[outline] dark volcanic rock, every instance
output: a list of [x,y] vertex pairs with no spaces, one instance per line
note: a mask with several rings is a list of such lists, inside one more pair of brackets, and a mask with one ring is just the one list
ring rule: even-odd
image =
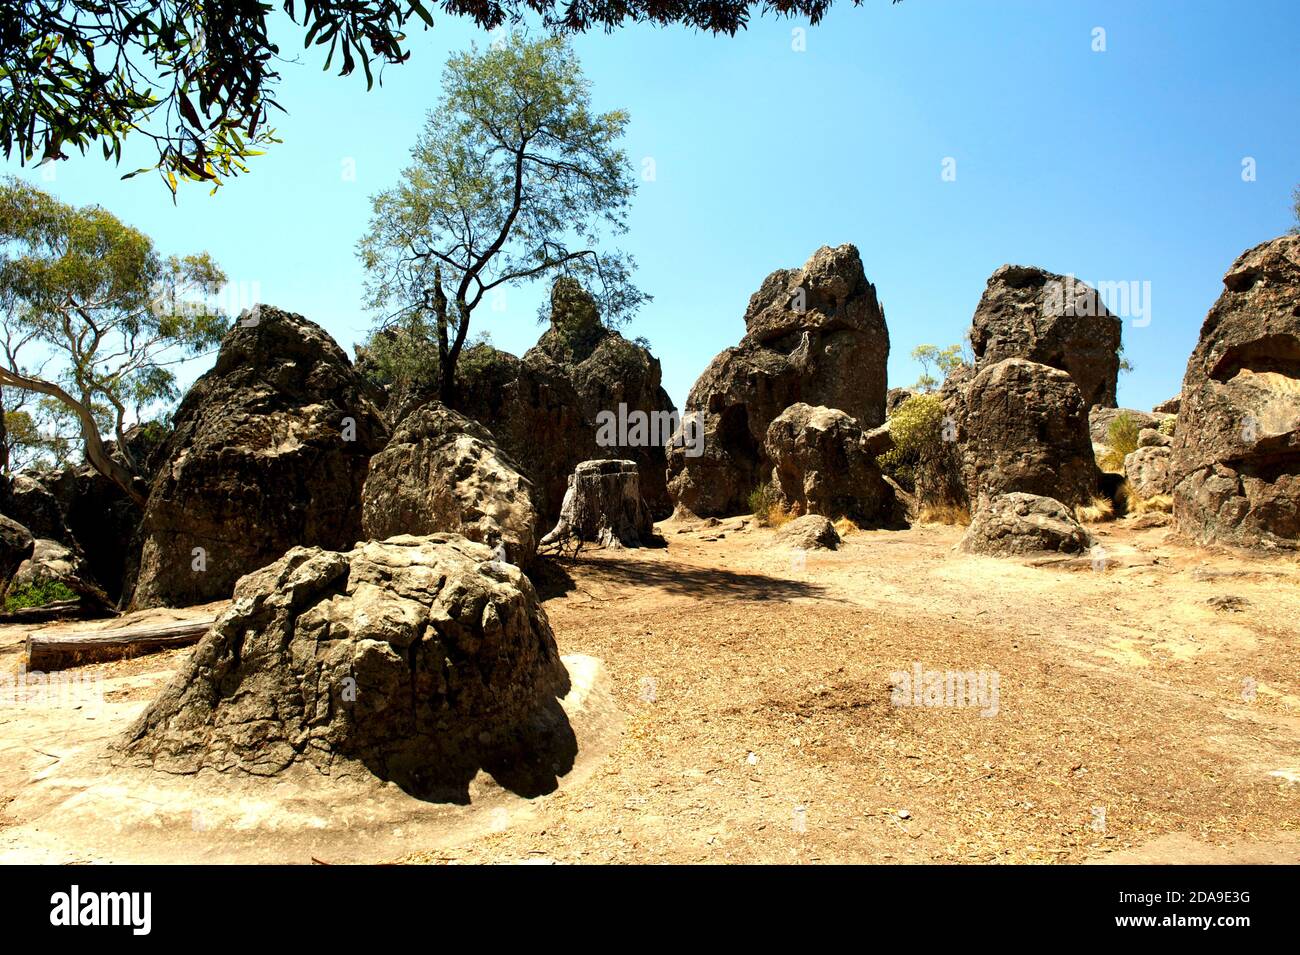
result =
[[797,403],[784,410],[769,426],[765,443],[767,455],[773,461],[772,484],[787,507],[803,514],[819,514],[834,519],[846,516],[862,527],[896,527],[905,525],[902,510],[893,488],[886,481],[858,423],[843,411]]
[[1246,547],[1291,549],[1300,547],[1300,236],[1288,235],[1252,248],[1237,258],[1224,277],[1225,290],[1207,315],[1186,371],[1170,469],[1174,492],[1174,516],[1176,528],[1201,543],[1214,542]]
[[992,273],[973,317],[970,337],[978,369],[1010,358],[1022,358],[1068,371],[1081,391],[1086,405],[1115,405],[1122,321],[1110,313],[1094,289],[1071,278],[1030,266],[1004,265]]
[[1051,498],[1024,493],[1010,493],[987,499],[974,513],[971,524],[960,544],[961,550],[972,553],[1013,556],[1049,552],[1077,554],[1086,551],[1091,544],[1089,535],[1061,502]]
[[851,245],[819,248],[802,269],[774,271],[752,297],[745,315],[746,333],[740,344],[717,355],[691,389],[684,416],[700,416],[704,430],[704,454],[695,458],[676,446],[669,451],[669,491],[677,508],[703,517],[744,512],[749,492],[766,481],[771,464],[764,446],[768,426],[783,410],[798,402],[843,410],[867,430],[883,423],[885,417],[886,369],[890,341],[874,285],[866,279],[857,249]]
[[490,547],[503,547],[509,561],[523,567],[530,565],[536,550],[536,513],[532,502],[533,488],[483,425],[433,402],[406,417],[383,450],[371,458],[362,501],[362,530],[366,538],[379,540],[403,534],[457,533]]
[[576,743],[557,699],[567,692],[568,678],[539,598],[519,568],[495,560],[492,550],[454,534],[366,542],[346,554],[297,546],[274,563],[239,580],[232,605],[219,618],[185,666],[117,744],[118,761],[186,775],[204,769],[272,777],[295,766],[335,777],[370,772],[424,798],[468,801],[468,784],[481,766],[503,785],[532,796],[549,790],[572,763]]
[[300,316],[263,305],[255,319],[247,315],[225,336],[215,366],[193,385],[174,416],[175,429],[163,451],[163,463],[151,487],[141,529],[143,544],[132,605],[139,607],[194,604],[227,597],[240,576],[273,562],[297,544],[347,549],[361,536],[361,494],[370,458],[387,438],[370,389],[354,371],[346,355],[322,328]]

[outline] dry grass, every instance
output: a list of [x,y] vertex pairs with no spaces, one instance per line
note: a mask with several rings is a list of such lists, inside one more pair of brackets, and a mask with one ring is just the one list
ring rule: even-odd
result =
[[1173,509],[1173,498],[1169,495],[1155,495],[1149,498],[1140,498],[1135,494],[1129,493],[1127,498],[1128,504],[1128,513],[1134,515],[1152,512],[1171,513]]
[[1097,496],[1092,499],[1090,503],[1076,506],[1074,512],[1076,519],[1083,524],[1089,524],[1110,521],[1116,517],[1114,504],[1109,498]]
[[920,508],[918,519],[921,524],[940,524],[954,526],[969,526],[971,519],[969,508],[961,505],[951,504],[923,504]]
[[1106,447],[1103,453],[1096,457],[1096,463],[1101,470],[1108,473],[1125,474],[1124,460],[1126,456],[1125,451],[1111,447]]
[[846,517],[840,517],[833,525],[838,534],[843,538],[861,530],[861,528],[852,520]]

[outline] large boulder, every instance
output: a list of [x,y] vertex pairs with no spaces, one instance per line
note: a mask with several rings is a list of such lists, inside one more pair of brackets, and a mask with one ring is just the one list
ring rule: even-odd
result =
[[961,550],[971,553],[1005,556],[1019,556],[1048,552],[1076,554],[1086,551],[1092,544],[1089,535],[1062,503],[1052,498],[1025,493],[1014,492],[986,499],[975,511],[970,525],[960,544]]
[[669,491],[677,508],[701,517],[744,512],[749,492],[767,481],[772,464],[764,446],[768,427],[783,410],[798,402],[840,409],[868,430],[882,424],[885,417],[886,375],[889,341],[884,315],[873,286],[866,278],[857,248],[848,244],[818,249],[801,269],[774,271],[751,298],[745,317],[746,333],[740,344],[717,355],[694,385],[687,399],[685,417],[697,416],[703,427],[703,455],[693,456],[677,446],[669,449]]
[[546,615],[531,584],[517,567],[495,560],[493,550],[454,534],[369,541],[346,553],[297,546],[270,565],[239,580],[232,604],[218,619],[188,662],[117,744],[118,761],[187,775],[206,769],[271,777],[297,766],[329,777],[372,773],[420,797],[466,801],[468,782],[483,767],[505,785],[535,793],[549,789],[576,751],[559,703],[568,683]]
[[78,597],[84,606],[99,611],[111,611],[115,604],[96,581],[84,557],[80,552],[57,541],[37,537],[28,557],[21,562],[8,583],[6,594],[11,595],[19,591],[52,583],[61,584]]
[[823,515],[807,514],[789,521],[778,529],[775,536],[776,541],[788,547],[801,550],[830,549],[837,549],[841,540],[837,531],[829,519]]
[[0,597],[4,594],[15,572],[33,553],[35,539],[28,529],[10,518],[0,515]]
[[857,421],[842,411],[798,402],[783,411],[769,424],[764,447],[773,464],[772,485],[786,507],[803,514],[819,514],[834,519],[846,517],[863,527],[898,526],[905,523],[894,489],[887,483]]
[[240,576],[276,560],[297,544],[344,550],[361,537],[361,491],[370,457],[383,446],[386,434],[368,386],[356,373],[344,352],[323,329],[301,316],[264,306],[243,316],[225,336],[214,367],[193,384],[174,416],[174,429],[161,453],[163,462],[151,486],[141,528],[143,543],[132,604],[137,607],[195,604],[228,597]]
[[1224,276],[1225,289],[1207,315],[1185,374],[1178,420],[1189,425],[1176,428],[1170,469],[1176,528],[1197,541],[1267,549],[1300,548],[1300,236],[1288,235],[1261,244],[1240,255]]
[[975,374],[956,378],[952,388],[944,391],[961,483],[968,503],[977,507],[981,499],[1016,492],[1053,498],[1070,507],[1090,502],[1097,491],[1099,477],[1089,436],[1087,405],[1068,372],[1015,357],[982,368]]
[[1032,266],[1003,265],[991,275],[973,317],[970,338],[978,369],[1011,358],[1021,358],[1067,371],[1080,389],[1086,406],[1115,405],[1122,321],[1110,313],[1094,289],[1070,276],[1060,275]]
[[368,539],[383,539],[404,534],[456,533],[493,548],[501,547],[511,563],[527,567],[535,556],[537,516],[532,501],[533,485],[520,473],[517,465],[497,447],[494,437],[484,426],[436,403],[426,405],[406,417],[383,450],[371,458],[362,498],[362,533]]
[[639,547],[650,543],[654,537],[653,518],[641,495],[638,468],[635,461],[603,459],[580,463],[571,478],[557,525],[540,541],[543,546],[562,546],[568,542],[593,542],[607,548]]
[[1126,456],[1124,460],[1125,475],[1131,490],[1140,498],[1146,499],[1170,494],[1169,470],[1173,452],[1168,446],[1148,445],[1137,449]]

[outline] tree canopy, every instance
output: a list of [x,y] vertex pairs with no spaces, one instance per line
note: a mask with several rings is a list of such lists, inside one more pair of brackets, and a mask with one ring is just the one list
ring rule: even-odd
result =
[[[74,208],[23,182],[10,178],[0,183],[0,386],[45,399],[42,410],[47,418],[75,420],[89,461],[136,500],[142,499],[135,462],[125,431],[155,404],[177,398],[173,364],[218,345],[228,323],[213,303],[226,278],[207,253],[162,257],[150,239],[98,206]],[[105,433],[116,438],[116,454],[104,446]]]
[[370,302],[389,338],[417,351],[421,342],[430,342],[428,362],[437,368],[439,393],[446,404],[455,403],[455,369],[474,313],[486,295],[513,284],[549,276],[567,276],[588,286],[606,320],[615,323],[631,314],[647,298],[629,281],[634,262],[623,253],[601,248],[601,238],[626,232],[626,214],[636,186],[630,162],[619,144],[629,117],[624,111],[593,112],[587,81],[567,40],[554,36],[534,40],[514,32],[505,41],[451,57],[444,73],[442,95],[428,117],[398,185],[374,197],[370,228],[359,244]]
[[[277,4],[252,0],[7,0],[0,26],[0,146],[8,159],[16,152],[22,162],[55,160],[98,143],[105,158],[121,162],[123,141],[129,133],[149,138],[157,149],[157,168],[173,192],[182,178],[207,182],[215,188],[226,178],[248,170],[245,162],[276,140],[270,113],[282,108],[275,98],[282,49],[271,35]],[[377,80],[376,68],[407,61],[407,27],[435,25],[431,7],[491,29],[533,14],[547,29],[575,32],[596,28],[611,30],[625,23],[681,24],[714,33],[732,34],[745,27],[753,13],[804,17],[816,24],[831,6],[832,0],[440,0],[280,0],[279,6],[297,31],[293,40],[323,56],[324,67],[349,76],[360,66],[369,88]]]

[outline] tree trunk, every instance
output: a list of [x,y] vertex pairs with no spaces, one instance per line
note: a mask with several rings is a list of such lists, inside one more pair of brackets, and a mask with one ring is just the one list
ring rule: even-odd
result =
[[635,462],[626,460],[594,460],[579,463],[570,479],[556,527],[542,539],[541,546],[562,545],[567,542],[593,542],[608,548],[638,547],[649,543],[653,533],[653,521],[639,491],[639,473]]

